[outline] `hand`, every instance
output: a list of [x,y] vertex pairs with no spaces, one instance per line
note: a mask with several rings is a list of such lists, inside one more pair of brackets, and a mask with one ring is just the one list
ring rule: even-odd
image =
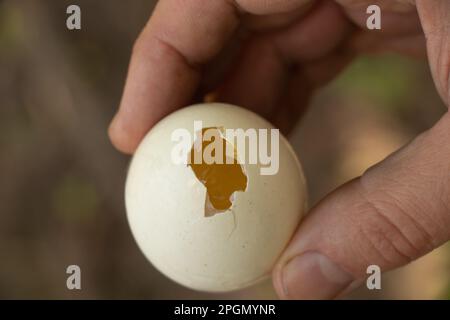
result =
[[[367,275],[366,270],[369,265],[375,264],[385,271],[404,265],[450,240],[450,133],[450,116],[447,112],[434,127],[423,133],[409,144],[365,172],[362,176],[351,181],[332,192],[315,207],[300,226],[288,247],[283,254],[273,272],[274,284],[281,298],[322,299],[339,297],[357,287]],[[449,107],[450,97],[449,77],[450,73],[450,1],[444,0],[435,1],[415,0],[427,41],[428,57],[436,85],[445,102]],[[344,5],[348,5],[348,12],[352,12],[351,4],[362,1],[339,0]]]
[[[213,1],[191,0],[161,0],[134,47],[128,76],[120,108],[110,127],[110,137],[117,148],[131,154],[146,132],[165,115],[212,91],[217,100],[244,106],[262,114],[285,132],[290,130],[301,114],[314,90],[330,80],[359,52],[386,49],[420,56],[425,44],[419,21],[425,31],[429,59],[437,87],[445,102],[449,103],[450,2],[446,0],[416,0],[417,11],[409,0],[388,1],[338,0],[339,4],[331,1],[291,0],[266,1],[254,0],[221,0]],[[450,239],[450,119],[446,114],[434,127],[421,135],[410,144],[364,174],[333,192],[311,211],[274,269],[274,286],[281,298],[332,298],[350,289],[364,277],[367,265],[378,264],[384,271],[405,264]],[[383,33],[365,32],[354,25],[365,27],[365,8],[359,7],[375,1],[383,8]]]

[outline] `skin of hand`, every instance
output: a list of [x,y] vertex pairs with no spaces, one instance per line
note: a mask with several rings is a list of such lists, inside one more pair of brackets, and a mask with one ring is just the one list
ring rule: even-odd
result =
[[[241,105],[257,112],[288,133],[301,115],[314,91],[332,79],[360,52],[394,51],[416,56],[427,55],[437,89],[448,107],[450,103],[450,0],[322,0],[219,0],[215,1],[193,0],[160,0],[153,14],[134,46],[127,79],[120,107],[109,128],[109,134],[114,146],[126,153],[132,153],[148,130],[164,116],[179,108],[190,104],[210,92],[215,100]],[[367,267],[374,264],[386,271],[406,264],[450,240],[450,117],[448,111],[433,127],[359,177],[333,191],[313,208],[301,224],[273,270],[273,282],[278,295],[285,299],[326,299],[340,297],[365,281]],[[366,30],[366,7],[377,3],[382,9],[382,32]]]

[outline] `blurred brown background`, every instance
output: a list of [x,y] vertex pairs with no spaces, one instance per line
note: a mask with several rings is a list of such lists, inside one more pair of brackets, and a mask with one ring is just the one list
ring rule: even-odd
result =
[[[123,192],[126,169],[129,159],[115,151],[108,141],[106,129],[119,101],[133,41],[150,15],[154,1],[144,0],[123,1],[119,0],[74,1],[0,0],[0,298],[229,298],[275,298],[269,282],[244,291],[223,296],[194,292],[176,285],[157,272],[145,259],[138,249],[129,230],[124,209]],[[426,63],[395,56],[361,57],[350,68],[319,95],[290,139],[302,160],[308,179],[312,204],[340,184],[356,176],[433,124],[446,111],[435,91]],[[408,266],[385,275],[382,283],[383,289],[377,292],[361,289],[349,298],[386,298],[450,298],[450,246],[446,245]],[[68,31],[65,25],[66,9],[69,4],[79,4],[82,11],[82,31]],[[66,287],[66,266],[76,264],[82,268],[82,291],[69,291]]]

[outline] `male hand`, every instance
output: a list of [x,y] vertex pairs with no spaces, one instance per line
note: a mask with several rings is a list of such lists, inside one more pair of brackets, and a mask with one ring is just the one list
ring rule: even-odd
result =
[[[450,101],[450,1],[446,0],[339,0],[333,1],[299,0],[214,0],[160,0],[152,16],[135,44],[121,105],[110,127],[109,134],[115,146],[123,152],[132,153],[148,130],[165,115],[196,100],[211,92],[216,100],[231,103],[252,109],[267,118],[286,133],[295,125],[314,90],[331,80],[358,52],[390,50],[421,56],[426,45],[431,69],[439,92],[448,106]],[[335,190],[311,210],[274,269],[274,285],[281,298],[321,299],[337,297],[362,281],[368,265],[377,264],[385,271],[408,263],[450,239],[450,117],[447,112],[435,126],[358,178]],[[370,4],[379,4],[383,11],[383,31],[365,31],[365,8]]]

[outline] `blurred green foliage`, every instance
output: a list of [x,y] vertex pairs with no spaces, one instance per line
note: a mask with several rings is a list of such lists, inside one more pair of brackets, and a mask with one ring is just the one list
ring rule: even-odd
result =
[[350,66],[337,80],[334,85],[340,94],[345,95],[350,95],[363,96],[372,101],[377,105],[390,111],[404,107],[405,103],[405,99],[409,97],[412,86],[413,88],[418,75],[417,66],[418,62],[414,60],[391,54],[392,55],[374,56],[363,56],[354,61]]
[[60,182],[56,186],[52,194],[52,199],[51,201],[54,214],[66,221],[71,222],[81,222],[92,218],[97,210],[99,202],[97,192],[94,186],[90,182],[76,174],[68,174],[63,176]]
[[24,38],[24,24],[23,17],[21,13],[18,9],[13,6],[8,6],[4,3],[0,3],[0,48],[2,48],[0,52],[8,49],[13,47]]

